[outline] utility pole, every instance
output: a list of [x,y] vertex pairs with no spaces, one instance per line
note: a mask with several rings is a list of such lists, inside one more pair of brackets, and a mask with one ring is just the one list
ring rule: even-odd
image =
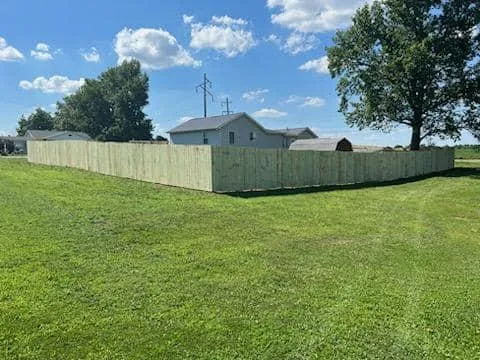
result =
[[222,111],[222,115],[229,115],[233,113],[234,112],[230,110],[230,105],[233,103],[228,99],[230,98],[226,97],[226,100],[221,103],[221,105],[222,107],[226,105],[226,111]]
[[204,118],[208,117],[207,116],[207,95],[210,95],[212,99],[212,103],[214,101],[214,97],[212,93],[208,90],[208,88],[212,88],[212,82],[207,78],[207,74],[205,72],[204,75],[203,83],[202,83],[196,87],[197,94],[200,88],[203,92],[204,112]]

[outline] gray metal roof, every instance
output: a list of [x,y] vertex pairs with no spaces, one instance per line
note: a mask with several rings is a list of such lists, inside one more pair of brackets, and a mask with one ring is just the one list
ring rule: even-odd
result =
[[69,134],[77,136],[83,138],[87,140],[91,139],[89,135],[85,133],[81,132],[73,131],[66,131],[46,130],[27,130],[26,134],[28,138],[37,140],[42,139],[46,139],[57,136],[65,134]]
[[316,136],[316,135],[311,129],[307,127],[302,127],[304,128],[292,128],[282,129],[268,130],[271,132],[285,135],[286,136],[294,137],[298,136],[304,132],[308,132]]
[[20,141],[26,141],[27,139],[27,137],[21,136],[0,136],[0,139],[3,140]]
[[226,125],[226,124],[243,116],[247,114],[244,113],[238,113],[234,114],[208,117],[206,118],[196,118],[189,120],[170,130],[169,133],[174,133],[187,132],[209,130],[215,130],[220,128]]
[[236,120],[241,117],[244,116],[248,118],[254,122],[267,133],[274,134],[280,134],[285,136],[296,137],[306,131],[310,133],[314,136],[317,136],[310,128],[306,127],[300,128],[282,129],[274,130],[266,129],[247,114],[243,112],[234,114],[215,116],[204,118],[196,118],[189,120],[170,130],[169,133],[177,133],[210,130],[216,130],[221,128],[232,121]]
[[290,146],[289,150],[305,150],[328,151],[336,151],[339,142],[345,139],[345,140],[349,141],[344,137],[340,137],[336,138],[327,138],[305,139],[297,140],[293,142]]
[[353,151],[356,152],[379,152],[383,150],[384,148],[384,147],[373,145],[353,145]]

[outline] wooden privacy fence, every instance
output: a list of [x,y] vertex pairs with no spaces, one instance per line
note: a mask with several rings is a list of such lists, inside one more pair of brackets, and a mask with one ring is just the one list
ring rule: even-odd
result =
[[440,148],[418,152],[387,152],[365,153],[272,150],[245,148],[212,148],[213,170],[213,182],[215,191],[223,192],[247,190],[285,188],[294,188],[333,185],[342,185],[373,182],[382,182],[418,176],[447,170],[454,168],[454,149],[446,148]]
[[227,192],[336,185],[390,181],[444,171],[454,168],[454,148],[439,148],[418,152],[351,153],[337,152],[294,151],[279,149],[263,149],[232,147],[114,143],[107,143],[80,141],[29,141],[28,146],[28,158],[30,162],[50,165],[74,167],[104,174],[193,189],[218,192]]
[[107,143],[88,141],[28,141],[28,161],[41,164],[70,167],[82,169],[109,175],[199,190],[212,191],[211,151],[210,147],[197,146],[125,143]]

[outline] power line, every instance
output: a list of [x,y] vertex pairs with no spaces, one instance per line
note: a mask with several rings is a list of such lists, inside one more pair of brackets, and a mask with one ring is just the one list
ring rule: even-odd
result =
[[204,73],[204,77],[203,81],[200,85],[196,86],[196,90],[197,94],[200,88],[203,92],[204,112],[204,118],[208,117],[207,116],[207,95],[210,95],[212,99],[212,102],[214,102],[214,96],[208,89],[208,88],[212,88],[212,83],[207,77],[206,73]]
[[222,111],[222,115],[228,115],[233,114],[233,110],[230,110],[230,105],[233,103],[228,99],[230,98],[226,97],[226,100],[220,103],[222,107],[226,105],[226,111]]

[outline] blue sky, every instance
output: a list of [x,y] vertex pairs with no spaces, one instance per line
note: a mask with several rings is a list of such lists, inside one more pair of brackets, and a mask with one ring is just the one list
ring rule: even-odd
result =
[[[195,93],[195,86],[200,83],[205,71],[213,83],[214,103],[209,102],[209,116],[222,113],[221,103],[226,95],[233,101],[232,110],[248,112],[267,128],[310,126],[321,136],[347,136],[357,143],[391,145],[409,143],[410,132],[405,128],[398,128],[389,134],[351,129],[346,126],[342,115],[337,112],[338,100],[335,91],[335,83],[326,72],[325,47],[329,45],[335,29],[347,26],[353,13],[364,1],[360,0],[295,0],[153,1],[141,0],[133,1],[3,0],[0,36],[0,134],[14,134],[19,115],[31,113],[36,106],[54,112],[56,102],[80,86],[83,78],[96,77],[108,67],[116,65],[120,59],[138,58],[150,77],[150,104],[145,110],[153,120],[157,133],[163,133],[189,117],[201,116],[203,112],[201,95]],[[461,142],[474,143],[473,139],[466,134]]]

